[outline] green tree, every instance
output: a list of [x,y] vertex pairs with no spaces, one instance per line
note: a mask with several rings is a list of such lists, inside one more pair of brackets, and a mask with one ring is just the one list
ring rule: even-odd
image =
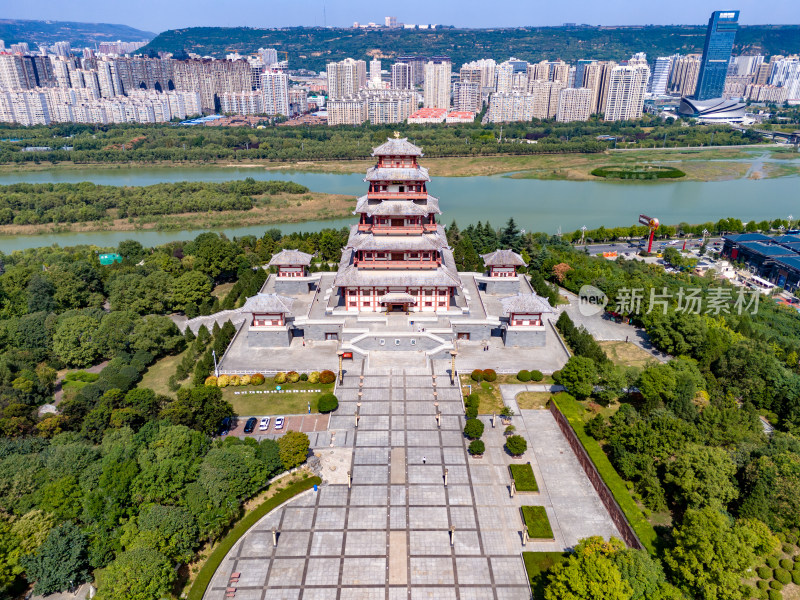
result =
[[236,416],[231,404],[222,398],[222,390],[215,387],[200,386],[193,388],[181,388],[177,393],[177,400],[166,406],[162,413],[162,417],[175,424],[185,425],[209,435],[216,434],[224,418]]
[[723,449],[692,444],[688,446],[667,465],[664,481],[667,486],[671,486],[672,497],[677,505],[683,509],[688,508],[696,509],[710,507],[719,510],[725,509],[730,502],[739,496],[734,480],[737,468],[727,452]]
[[99,600],[156,600],[169,595],[172,584],[176,576],[175,572],[166,556],[154,549],[148,548],[136,548],[120,553],[114,561],[98,573],[98,592],[96,596]]
[[84,315],[76,315],[63,319],[58,325],[53,336],[53,349],[56,356],[69,366],[83,367],[92,365],[99,358],[102,343],[98,335],[99,326],[96,320]]
[[112,358],[122,352],[126,352],[130,350],[133,340],[133,332],[135,324],[140,318],[137,314],[131,311],[123,310],[115,310],[102,317],[98,331],[98,337],[100,341],[102,354],[108,358]]
[[293,431],[289,431],[278,439],[280,457],[284,467],[288,470],[300,465],[306,461],[310,442],[308,437],[305,433]]
[[570,393],[578,398],[585,398],[592,394],[594,387],[598,380],[597,371],[594,361],[588,358],[581,356],[571,356],[567,362],[561,370],[557,372],[557,382],[565,386]]
[[773,551],[779,544],[764,525],[756,521],[742,521],[736,522],[714,509],[709,507],[698,510],[689,509],[685,514],[681,525],[673,530],[675,545],[665,553],[664,562],[682,590],[691,597],[706,600],[728,599],[739,600],[744,598],[741,588],[741,580],[757,561]]
[[141,510],[137,518],[138,534],[130,547],[155,548],[171,560],[186,563],[192,559],[199,533],[193,516],[187,508],[154,504],[146,506]]
[[607,543],[600,538],[589,538],[581,541],[567,562],[555,565],[551,571],[549,583],[545,591],[545,600],[630,600],[633,596],[633,588],[622,576],[613,559],[614,554],[624,548],[624,544],[614,538]]
[[169,317],[154,315],[148,315],[136,323],[133,330],[133,349],[150,353],[157,357],[167,354],[173,354],[182,349],[185,343],[183,336]]
[[199,304],[210,296],[212,288],[211,282],[207,276],[198,271],[189,271],[176,279],[172,282],[171,291],[171,302],[172,306],[180,310],[185,310],[188,304]]
[[34,554],[25,556],[21,561],[29,581],[35,581],[33,593],[46,595],[66,590],[72,586],[76,587],[91,579],[87,555],[87,538],[73,523],[67,522],[51,530],[47,537]]

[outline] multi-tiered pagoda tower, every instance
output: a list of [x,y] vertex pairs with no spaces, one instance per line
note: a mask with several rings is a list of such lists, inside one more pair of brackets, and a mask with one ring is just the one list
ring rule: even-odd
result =
[[428,194],[427,184],[430,180],[427,169],[417,163],[423,154],[420,148],[396,134],[374,150],[372,154],[377,160],[376,165],[368,170],[365,181],[369,183],[368,194],[359,198],[354,214],[360,215],[359,223],[353,226],[334,282],[348,312],[380,312],[384,311],[445,312],[450,308],[455,290],[462,285],[442,226],[437,224],[436,215],[441,214],[437,198]]

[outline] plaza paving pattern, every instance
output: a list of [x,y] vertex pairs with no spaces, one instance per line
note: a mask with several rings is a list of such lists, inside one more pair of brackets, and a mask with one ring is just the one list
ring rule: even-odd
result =
[[[222,563],[205,595],[205,600],[225,599],[226,588],[235,587],[236,600],[297,600],[402,599],[495,600],[528,599],[530,595],[522,558],[520,504],[546,504],[553,525],[556,541],[529,543],[528,550],[559,550],[579,536],[611,533],[604,524],[588,522],[582,531],[562,531],[548,495],[509,498],[507,465],[511,459],[502,451],[501,428],[491,429],[487,421],[487,454],[479,461],[468,456],[462,431],[464,418],[459,389],[451,386],[447,374],[438,375],[436,387],[430,369],[373,369],[363,374],[363,387],[359,387],[360,373],[349,373],[337,391],[341,404],[330,420],[330,428],[352,439],[352,486],[324,483],[317,492],[310,491],[261,519],[234,547]],[[359,427],[355,428],[354,413],[360,388],[362,392]],[[441,412],[441,428],[436,425],[434,400]],[[278,530],[278,546],[273,546],[272,529]],[[241,573],[237,583],[229,583],[231,573]],[[451,527],[455,527],[453,545],[450,540]]]

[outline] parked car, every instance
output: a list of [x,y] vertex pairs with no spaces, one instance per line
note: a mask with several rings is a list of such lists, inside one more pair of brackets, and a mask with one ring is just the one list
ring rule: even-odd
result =
[[247,421],[244,428],[244,433],[251,433],[253,432],[258,421],[256,417],[250,417]]
[[222,420],[218,433],[219,436],[223,436],[228,434],[230,430],[231,426],[231,417],[227,417]]
[[270,417],[263,417],[260,422],[259,429],[259,430],[263,431],[268,429],[269,427],[270,421]]
[[276,430],[280,430],[283,428],[284,424],[284,417],[277,417],[275,420],[275,424],[274,429]]

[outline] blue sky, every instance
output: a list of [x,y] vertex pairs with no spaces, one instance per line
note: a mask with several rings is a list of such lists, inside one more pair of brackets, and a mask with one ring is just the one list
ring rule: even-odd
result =
[[800,0],[776,0],[769,2],[745,0],[722,4],[705,0],[668,0],[659,2],[650,0],[599,2],[595,0],[567,0],[560,2],[537,0],[412,0],[385,2],[371,0],[145,0],[29,0],[25,2],[9,2],[0,12],[0,18],[39,19],[118,23],[153,31],[195,26],[231,26],[274,27],[323,25],[323,12],[328,26],[350,26],[354,22],[382,22],[384,16],[390,14],[407,23],[438,23],[463,27],[536,26],[558,25],[568,22],[609,25],[654,24],[705,24],[712,10],[741,9],[740,22],[744,24],[778,23],[783,24],[800,24]]

